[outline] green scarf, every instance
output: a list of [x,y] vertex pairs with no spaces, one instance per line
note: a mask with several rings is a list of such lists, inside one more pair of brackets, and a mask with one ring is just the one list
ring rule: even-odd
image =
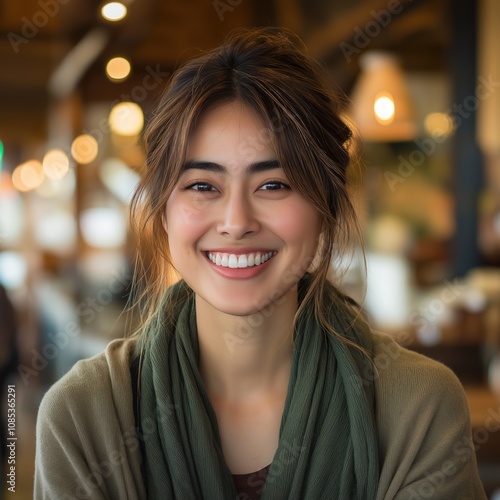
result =
[[[370,363],[362,353],[329,336],[325,336],[311,312],[306,311],[297,322],[291,374],[280,430],[279,445],[269,471],[261,498],[280,500],[356,499],[370,500],[376,497],[378,479],[378,452],[374,413],[374,389],[369,377]],[[172,321],[160,314],[146,333],[140,375],[140,421],[143,434],[146,484],[149,499],[202,500],[220,500],[237,499],[237,494],[231,473],[225,463],[221,447],[216,415],[207,396],[198,367],[199,350],[197,335],[194,294],[183,280],[168,289],[162,310],[170,307]],[[353,329],[354,313],[340,302],[331,304],[324,309],[334,327],[371,353],[371,335],[365,323],[357,320]],[[311,277],[307,274],[299,283],[299,300],[303,298]]]

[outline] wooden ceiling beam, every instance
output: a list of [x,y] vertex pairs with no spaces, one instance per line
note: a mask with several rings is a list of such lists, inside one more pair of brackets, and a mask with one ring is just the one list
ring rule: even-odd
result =
[[[392,23],[403,11],[407,4],[394,0],[389,2],[386,0],[367,0],[347,9],[340,16],[337,12],[328,22],[314,30],[306,39],[306,44],[310,54],[318,59],[324,59],[343,42],[350,42],[356,34],[356,28],[362,31],[369,21],[376,21],[373,12],[388,11],[389,5],[393,5],[391,16],[389,23]],[[386,29],[381,25],[381,30]],[[413,4],[419,4],[418,0]]]

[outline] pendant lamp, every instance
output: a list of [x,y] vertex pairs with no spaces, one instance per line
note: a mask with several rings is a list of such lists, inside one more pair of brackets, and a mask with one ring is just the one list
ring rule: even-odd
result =
[[417,128],[412,100],[402,71],[395,56],[388,53],[376,51],[370,51],[363,54],[360,58],[361,74],[352,94],[350,114],[363,139],[367,141],[384,142],[410,141],[415,139],[417,135]]

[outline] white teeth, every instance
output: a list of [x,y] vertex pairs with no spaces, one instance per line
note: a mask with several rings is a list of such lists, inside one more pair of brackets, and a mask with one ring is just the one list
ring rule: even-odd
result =
[[217,253],[213,253],[207,252],[208,258],[215,264],[219,266],[233,268],[246,268],[260,265],[264,263],[274,256],[276,252],[272,252],[263,253],[259,252],[247,254],[235,255],[237,254]]
[[233,268],[237,268],[238,266],[238,259],[236,255],[232,254],[229,255],[228,267]]

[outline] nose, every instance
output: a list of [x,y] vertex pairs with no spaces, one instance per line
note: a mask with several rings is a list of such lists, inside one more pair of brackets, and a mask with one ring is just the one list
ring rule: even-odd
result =
[[250,201],[245,195],[240,192],[232,192],[224,202],[217,227],[217,231],[221,234],[229,236],[236,240],[258,232],[260,225]]

